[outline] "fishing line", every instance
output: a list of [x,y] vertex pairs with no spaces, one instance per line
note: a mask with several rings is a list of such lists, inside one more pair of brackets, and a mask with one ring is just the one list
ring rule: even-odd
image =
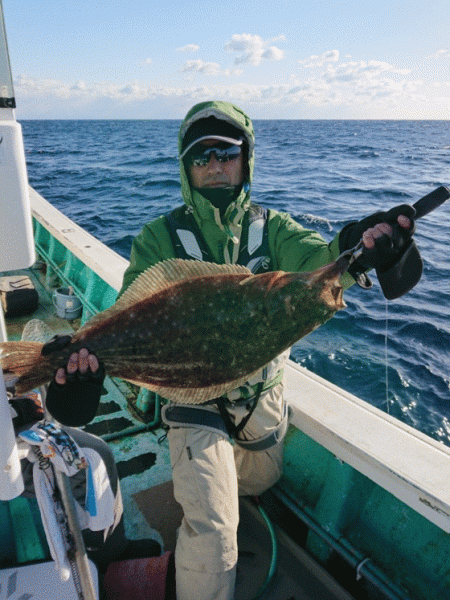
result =
[[386,399],[386,403],[387,413],[390,414],[389,399],[389,384],[388,361],[388,325],[389,317],[388,302],[385,298],[385,379]]

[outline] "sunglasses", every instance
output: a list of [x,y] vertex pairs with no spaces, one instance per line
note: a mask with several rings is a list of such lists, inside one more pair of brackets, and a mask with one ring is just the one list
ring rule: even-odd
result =
[[213,146],[209,146],[209,147],[198,145],[191,150],[187,156],[187,160],[190,165],[197,166],[206,166],[210,160],[213,153],[219,163],[225,163],[238,158],[242,151],[241,146],[235,145],[225,142],[218,142]]

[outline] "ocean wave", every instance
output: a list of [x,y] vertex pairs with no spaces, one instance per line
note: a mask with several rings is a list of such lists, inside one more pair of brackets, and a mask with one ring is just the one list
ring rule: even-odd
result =
[[[371,274],[375,286],[367,292],[355,285],[344,294],[348,307],[293,347],[293,356],[306,367],[383,410],[450,445],[450,421],[445,421],[450,404],[449,371],[450,328],[448,319],[450,264],[450,210],[445,206],[417,222],[416,240],[424,261],[424,272],[418,286],[401,298],[386,304],[375,274]],[[401,203],[412,203],[438,186],[448,183],[450,122],[332,121],[256,121],[257,141],[253,201],[289,214],[304,226],[319,231],[328,242],[348,222]],[[23,126],[29,178],[34,188],[57,207],[124,257],[128,259],[132,239],[144,224],[181,203],[176,141],[179,121],[95,121],[54,121],[26,122]]]
[[318,226],[327,228],[329,232],[333,231],[333,226],[329,219],[312,214],[305,213],[307,214],[301,214],[295,215],[296,220],[310,227],[314,225],[318,225]]
[[134,235],[127,234],[117,238],[117,237],[107,245],[112,249],[124,258],[129,259],[132,244],[133,238],[134,240]]
[[181,185],[179,179],[170,179],[172,178],[162,179],[157,176],[153,177],[155,178],[149,179],[147,178],[137,184],[136,188],[152,188],[158,190],[162,188],[176,189],[180,189]]
[[401,336],[402,339],[416,340],[426,340],[428,348],[434,348],[450,356],[450,332],[442,330],[434,324],[429,322],[413,322],[411,323],[407,323],[399,327],[397,334]]

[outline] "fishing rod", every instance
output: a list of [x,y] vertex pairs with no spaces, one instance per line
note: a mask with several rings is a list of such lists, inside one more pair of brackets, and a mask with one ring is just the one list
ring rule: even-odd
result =
[[450,198],[450,188],[445,186],[441,186],[436,189],[413,204],[416,211],[414,218],[417,219],[425,216],[437,208]]

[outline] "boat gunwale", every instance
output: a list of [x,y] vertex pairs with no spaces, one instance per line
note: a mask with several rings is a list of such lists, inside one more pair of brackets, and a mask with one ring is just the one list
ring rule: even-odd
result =
[[[450,492],[445,481],[445,473],[450,470],[450,448],[331,383],[288,359],[285,371],[285,395],[292,408],[291,427],[295,427],[343,461],[448,533],[450,532]],[[124,271],[130,263],[72,221],[30,187],[30,198],[33,216],[56,239],[116,291],[121,288]]]

